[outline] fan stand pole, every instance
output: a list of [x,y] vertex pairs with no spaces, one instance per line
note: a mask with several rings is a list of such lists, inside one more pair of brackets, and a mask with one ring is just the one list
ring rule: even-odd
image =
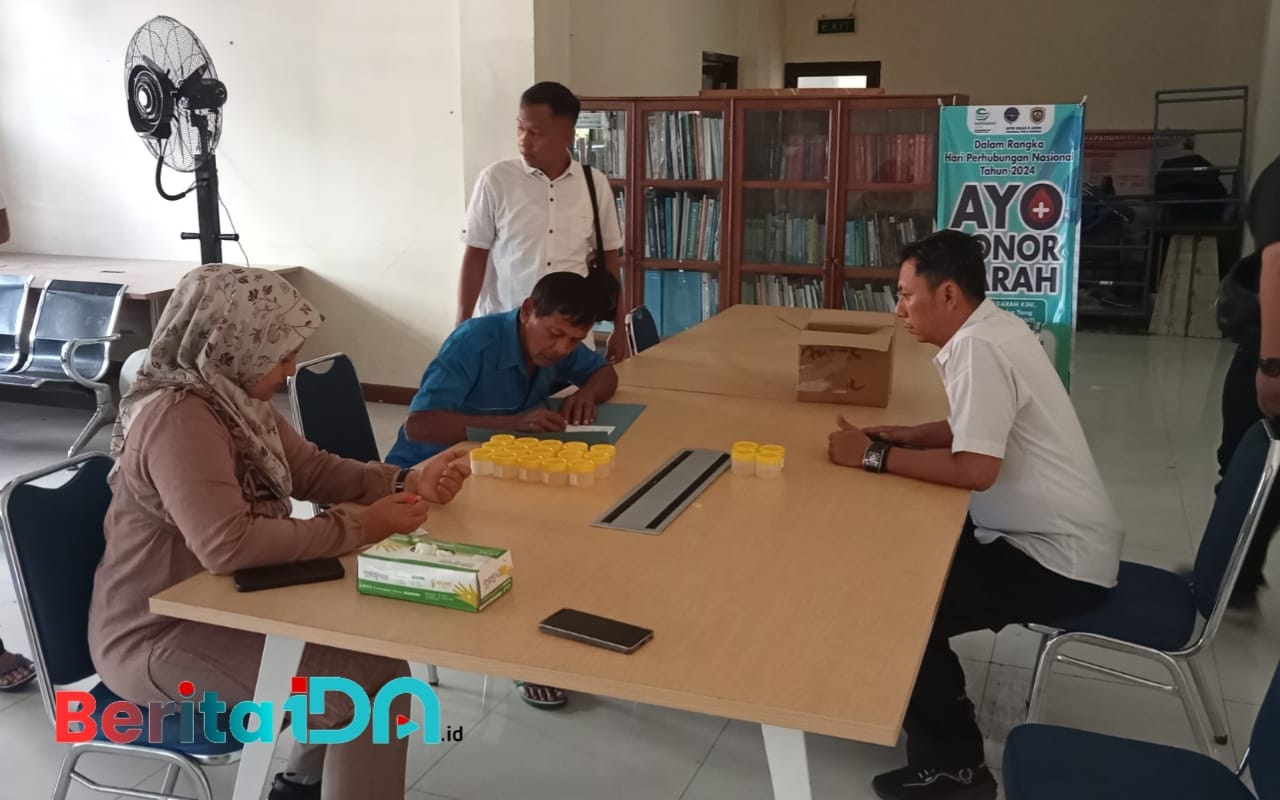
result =
[[215,155],[209,154],[203,158],[195,170],[199,234],[202,264],[222,263],[222,238],[220,229],[219,196],[218,180]]

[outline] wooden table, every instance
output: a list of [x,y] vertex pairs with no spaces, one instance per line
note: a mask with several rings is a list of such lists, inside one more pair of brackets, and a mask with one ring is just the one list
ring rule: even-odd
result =
[[[35,276],[34,287],[42,287],[51,279],[97,282],[122,283],[126,285],[126,300],[148,301],[153,325],[168,298],[181,277],[199,265],[193,262],[182,262],[0,252],[0,274],[31,275]],[[300,266],[264,266],[263,268],[287,275],[300,271]]]
[[[473,478],[453,504],[433,511],[427,527],[439,538],[508,547],[514,555],[514,591],[478,615],[356,594],[353,580],[238,595],[227,577],[199,575],[152,598],[155,613],[263,633],[268,637],[254,700],[282,702],[305,641],[761,723],[776,798],[810,798],[803,730],[891,746],[895,744],[966,507],[966,492],[834,466],[826,459],[826,439],[838,410],[861,425],[892,418],[941,418],[947,407],[927,349],[908,342],[900,351],[895,384],[913,391],[894,393],[889,410],[812,404],[694,391],[624,386],[616,399],[648,406],[620,444],[617,472],[591,489],[554,489],[484,478]],[[726,448],[743,437],[787,446],[786,472],[778,481],[724,474],[660,536],[594,529],[588,523],[681,447]],[[628,657],[540,634],[536,622],[561,607],[572,607],[654,628],[655,638]],[[234,797],[257,798],[270,767],[271,745],[246,746]],[[691,351],[765,315],[751,308],[713,321],[679,343]],[[760,338],[764,354],[794,351],[765,343],[766,335],[743,331],[743,339]],[[761,373],[782,375],[782,366],[760,362]]]

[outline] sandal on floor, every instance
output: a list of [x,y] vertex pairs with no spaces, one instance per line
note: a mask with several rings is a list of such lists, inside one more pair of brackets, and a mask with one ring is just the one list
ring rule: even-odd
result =
[[0,691],[13,691],[25,685],[35,679],[36,675],[35,665],[31,661],[20,654],[7,652],[0,650]]
[[531,706],[544,710],[556,709],[566,705],[568,697],[564,690],[547,686],[520,681],[515,681],[521,698]]

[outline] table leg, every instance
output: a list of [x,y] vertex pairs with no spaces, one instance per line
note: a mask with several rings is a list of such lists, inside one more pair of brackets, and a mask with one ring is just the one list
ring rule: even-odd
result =
[[159,319],[167,302],[167,297],[165,298],[151,298],[149,301],[149,306],[151,329],[150,333],[153,337],[157,327]]
[[[253,700],[258,703],[270,702],[278,715],[283,712],[283,704],[289,695],[292,677],[297,674],[304,645],[303,641],[281,636],[270,635],[266,637]],[[242,752],[236,779],[233,800],[259,800],[268,779],[275,742],[253,742],[245,746]]]
[[812,800],[812,796],[803,731],[768,725],[761,725],[773,791],[773,800]]

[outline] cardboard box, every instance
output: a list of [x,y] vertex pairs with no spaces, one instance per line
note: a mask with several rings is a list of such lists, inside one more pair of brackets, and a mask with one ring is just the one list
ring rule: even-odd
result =
[[392,536],[360,553],[357,559],[357,589],[360,593],[408,600],[478,613],[512,588],[512,559],[508,550],[431,539],[424,530],[413,534]]
[[897,321],[893,314],[868,312],[826,310],[813,312],[800,334],[797,398],[804,401],[887,407],[892,383],[893,347]]

